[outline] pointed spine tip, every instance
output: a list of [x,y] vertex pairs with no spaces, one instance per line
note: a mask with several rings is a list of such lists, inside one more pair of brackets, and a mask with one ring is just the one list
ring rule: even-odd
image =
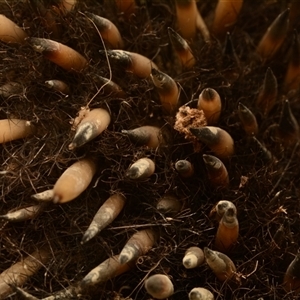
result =
[[184,267],[188,269],[191,267],[192,263],[190,256],[189,258],[184,259],[183,262]]
[[215,100],[215,99],[217,95],[217,93],[214,89],[210,88],[205,88],[201,93],[202,99],[206,101],[210,101]]
[[68,147],[69,150],[74,150],[76,148],[76,144],[73,142],[69,144]]
[[85,232],[81,240],[80,244],[82,245],[88,242],[91,238],[89,234],[86,233],[88,232]]
[[124,264],[130,261],[130,259],[128,255],[126,254],[120,254],[119,258],[118,259],[119,263],[123,265]]

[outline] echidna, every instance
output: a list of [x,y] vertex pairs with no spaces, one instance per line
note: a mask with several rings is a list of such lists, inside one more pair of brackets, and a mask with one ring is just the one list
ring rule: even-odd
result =
[[[0,163],[1,194],[0,205],[1,232],[0,239],[0,299],[96,299],[115,300],[150,299],[144,285],[156,273],[172,281],[172,287],[166,297],[173,300],[200,297],[202,288],[209,290],[206,297],[221,299],[294,299],[300,291],[298,264],[291,264],[299,249],[300,231],[299,171],[300,63],[299,28],[300,6],[297,0],[284,1],[216,0],[209,1],[183,0],[2,0],[0,4]],[[184,253],[191,247],[199,247],[218,254],[223,248],[234,265],[230,274],[214,274],[206,264],[187,270],[182,264]],[[233,241],[224,246],[217,226],[223,215],[238,224]],[[219,201],[232,204],[224,208],[216,223],[209,214]],[[221,169],[226,173],[221,184],[207,167],[209,157],[212,170]],[[169,198],[173,201],[164,204],[160,200]],[[185,177],[183,166],[191,171]],[[225,225],[222,235],[227,235]]]

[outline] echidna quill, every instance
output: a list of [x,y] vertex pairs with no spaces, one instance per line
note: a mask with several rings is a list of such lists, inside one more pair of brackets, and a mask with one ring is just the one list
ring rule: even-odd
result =
[[[0,299],[55,299],[59,297],[103,300],[130,299],[147,300],[151,295],[176,300],[201,298],[205,287],[207,298],[230,299],[295,299],[299,291],[297,265],[300,235],[299,200],[300,178],[299,160],[300,78],[300,9],[298,0],[276,1],[222,0],[203,1],[189,0],[84,0],[0,0],[0,230],[0,271],[5,291],[0,290]],[[185,251],[193,245],[205,250],[207,264],[188,269],[181,264]],[[154,284],[149,295],[143,285],[149,286],[152,274],[161,274],[170,283],[164,294],[153,293]],[[211,169],[222,172],[221,180]],[[37,251],[45,251],[45,258],[38,256]],[[221,257],[218,266],[212,260]],[[279,227],[282,236],[277,244]]]

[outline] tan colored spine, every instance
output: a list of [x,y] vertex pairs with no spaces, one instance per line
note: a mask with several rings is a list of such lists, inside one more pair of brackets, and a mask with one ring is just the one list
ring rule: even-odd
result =
[[23,93],[24,90],[22,84],[18,82],[16,82],[10,81],[0,86],[0,95],[5,98],[8,98],[13,96],[17,94],[18,95],[22,93]]
[[212,125],[216,124],[219,120],[221,112],[222,106],[221,100],[220,96],[217,91],[211,88],[206,88],[200,93],[197,106],[198,109],[203,110],[208,125]]
[[188,69],[192,68],[195,64],[196,60],[194,56],[190,47],[184,38],[183,38],[175,31],[171,28],[169,26],[168,31],[169,37],[177,55],[180,61],[183,68]]
[[94,161],[88,158],[84,158],[76,162],[69,167],[65,171],[59,178],[53,187],[54,197],[53,199],[54,203],[63,203],[68,202],[78,197],[89,185],[96,171],[96,165]]
[[85,291],[94,286],[96,286],[109,280],[125,272],[126,272],[132,268],[132,264],[120,264],[118,259],[118,255],[109,258],[104,261],[99,265],[90,271],[79,283],[80,291]]
[[42,205],[38,204],[39,205],[34,205],[15,210],[4,215],[1,215],[0,218],[1,219],[11,222],[20,222],[28,220],[33,219],[42,212],[45,207],[46,206]]
[[278,86],[277,79],[270,68],[268,68],[265,75],[264,80],[259,92],[258,96],[256,100],[256,106],[261,110],[264,115],[267,115],[275,105],[278,93]]
[[299,25],[300,9],[300,2],[297,0],[291,0],[289,4],[290,12],[290,24],[289,29],[293,29],[296,28],[297,25]]
[[122,38],[118,29],[109,19],[90,13],[86,13],[87,16],[93,21],[100,33],[106,45],[107,46],[112,49],[123,49],[124,45]]
[[293,113],[291,109],[290,104],[288,99],[283,100],[283,107],[281,117],[278,124],[277,133],[278,137],[285,146],[287,146],[294,145],[299,139],[299,126],[298,122]]
[[231,157],[235,152],[234,147],[234,142],[232,138],[228,132],[218,127],[210,126],[203,126],[205,127],[194,128],[190,128],[191,133],[196,136],[199,140],[208,146],[215,154],[218,158],[223,159],[227,159]]
[[174,114],[176,111],[178,107],[178,102],[180,93],[176,81],[168,75],[158,70],[153,68],[150,75],[153,83],[159,95],[160,100],[164,111],[170,114]]
[[181,177],[185,178],[189,178],[193,176],[194,174],[194,167],[189,161],[185,160],[180,160],[175,163],[175,168],[177,172],[178,172]]
[[214,273],[219,280],[222,281],[232,280],[239,281],[239,279],[236,273],[236,268],[232,260],[226,255],[220,252],[212,250],[206,247],[205,246],[204,251],[206,261],[210,268]]
[[181,35],[184,39],[190,40],[195,39],[197,32],[197,25],[198,11],[197,7],[196,2],[195,0],[177,0],[175,1],[176,11],[176,15],[177,27]]
[[169,278],[169,277],[163,274],[155,274],[146,279],[144,285],[146,290],[150,295],[156,299],[165,299],[171,296],[174,292],[174,288],[173,284]]
[[18,44],[18,43],[22,44],[24,43],[27,36],[26,32],[16,24],[5,16],[4,15],[0,15],[0,40],[6,43]]
[[293,43],[291,47],[291,54],[289,62],[284,81],[285,89],[287,91],[294,89],[298,89],[300,82],[300,43],[299,39],[298,34],[294,33],[294,39]]
[[157,210],[161,213],[163,214],[170,215],[175,215],[181,211],[182,207],[183,206],[181,202],[177,197],[170,195],[165,195],[159,199],[156,205]]
[[[118,254],[107,259],[101,263],[96,267],[89,272],[81,281],[77,283],[73,286],[69,286],[63,290],[54,293],[50,296],[42,299],[45,300],[52,300],[69,299],[78,298],[78,295],[87,295],[91,289],[100,285],[129,270],[134,267],[134,264],[120,264],[118,260]],[[21,296],[27,296],[29,293],[25,293],[21,290],[19,290]],[[38,299],[30,295],[29,300],[36,300]]]
[[298,295],[300,292],[300,278],[299,274],[300,268],[300,253],[298,253],[288,267],[284,275],[283,284],[284,290],[288,293],[292,292],[294,296]]
[[87,242],[98,234],[106,227],[114,221],[121,211],[125,205],[126,199],[122,194],[116,193],[108,198],[102,205],[97,212],[88,228],[84,234],[82,239],[81,244],[83,244]]
[[155,165],[154,161],[148,158],[142,158],[138,160],[130,166],[125,175],[128,178],[132,180],[141,180],[145,179],[149,177],[154,174],[155,169]]
[[108,50],[104,51],[99,51],[99,53],[106,57],[106,54],[110,60],[116,64],[118,68],[123,68],[127,71],[132,73],[140,78],[144,78],[145,79],[149,77],[151,73],[152,68],[158,69],[157,68],[157,67],[153,61],[152,61],[148,58],[140,54],[132,52],[121,50]]
[[204,288],[200,287],[196,287],[191,290],[189,294],[189,300],[213,300],[215,299],[212,293],[208,290]]
[[195,247],[191,247],[186,250],[184,257],[182,261],[183,265],[186,269],[190,269],[195,268],[203,264],[204,262],[204,254],[202,249],[194,246]]
[[68,85],[64,82],[60,80],[56,80],[55,79],[51,80],[45,81],[46,86],[65,95],[69,95],[70,93],[70,89]]
[[218,38],[222,40],[225,38],[227,32],[230,31],[234,24],[236,23],[238,16],[243,4],[243,0],[219,0],[215,11],[215,15],[212,27],[212,33]]
[[0,120],[0,144],[23,138],[25,138],[31,135],[35,132],[35,128],[30,121],[23,120],[19,119],[3,119],[5,120]]
[[269,59],[273,57],[279,49],[283,43],[286,37],[287,31],[288,33],[289,23],[289,9],[287,9],[278,16],[269,27],[259,43],[256,50],[258,54],[263,58],[261,59]]
[[42,53],[45,58],[56,64],[62,68],[68,71],[72,71],[79,72],[83,70],[87,67],[88,63],[87,59],[80,54],[80,53],[73,49],[65,45],[55,41],[49,39],[32,37],[25,39],[32,47],[37,53]]
[[54,196],[54,192],[53,189],[50,189],[33,195],[32,194],[31,198],[38,201],[43,201],[47,202],[48,201],[52,201]]
[[127,135],[131,141],[139,146],[146,146],[150,148],[155,149],[161,144],[164,142],[160,128],[159,128],[155,126],[143,126],[130,130],[122,130],[122,133]]
[[43,248],[44,249],[37,250],[31,254],[20,261],[16,263],[4,271],[0,275],[0,299],[4,299],[13,292],[10,286],[11,285],[21,286],[43,266],[48,263],[51,257],[49,249]]
[[202,17],[201,13],[198,10],[196,21],[196,26],[198,30],[199,30],[202,35],[203,38],[206,43],[208,43],[212,40],[211,39],[210,33],[204,20]]
[[236,215],[233,208],[228,208],[219,223],[219,224],[215,239],[215,248],[219,251],[225,253],[229,252],[236,243],[239,233],[239,223]]
[[85,144],[95,138],[99,135],[107,128],[110,123],[111,119],[109,112],[107,110],[100,108],[97,109],[87,110],[83,118],[77,126],[75,135],[72,142],[69,145],[69,149],[72,150]]
[[208,175],[210,181],[213,186],[218,187],[227,187],[229,184],[229,178],[227,169],[221,160],[214,156],[210,155],[203,154],[203,158]]
[[257,135],[258,131],[258,124],[255,116],[250,109],[241,103],[239,103],[238,108],[238,115],[243,127],[243,128],[247,135],[251,136],[255,135],[253,136]]
[[116,5],[119,12],[123,13],[126,18],[128,18],[133,14],[136,12],[136,5],[135,0],[115,0]]
[[115,97],[122,98],[122,99],[127,97],[126,93],[124,92],[120,86],[111,80],[107,78],[101,76],[97,76],[95,79],[96,84],[100,87],[100,90],[102,90],[102,88],[105,95],[110,95]]
[[220,200],[213,208],[210,213],[209,216],[214,218],[219,222],[222,218],[227,210],[232,208],[236,215],[237,214],[237,210],[235,205],[230,201],[226,200]]
[[[39,299],[33,296],[25,291],[21,288],[14,285],[12,287],[11,285],[12,291],[16,293],[16,296],[20,296],[21,298],[19,299],[30,300],[39,300]],[[45,300],[45,298],[42,299]]]
[[139,257],[145,255],[153,246],[155,242],[156,238],[154,231],[150,229],[145,229],[147,230],[142,230],[137,232],[131,236],[131,237],[121,251],[119,257],[119,262],[122,264],[137,260]]

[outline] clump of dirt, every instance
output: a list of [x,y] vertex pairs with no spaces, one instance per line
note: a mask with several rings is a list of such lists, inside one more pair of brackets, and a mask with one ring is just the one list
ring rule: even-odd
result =
[[207,125],[206,119],[204,114],[203,111],[195,108],[191,108],[188,106],[183,106],[181,107],[180,107],[176,115],[176,121],[174,127],[174,129],[184,135],[185,139],[186,139],[193,142],[195,151],[198,152],[202,149],[199,142],[195,136],[190,132],[190,128],[195,128],[202,127]]

